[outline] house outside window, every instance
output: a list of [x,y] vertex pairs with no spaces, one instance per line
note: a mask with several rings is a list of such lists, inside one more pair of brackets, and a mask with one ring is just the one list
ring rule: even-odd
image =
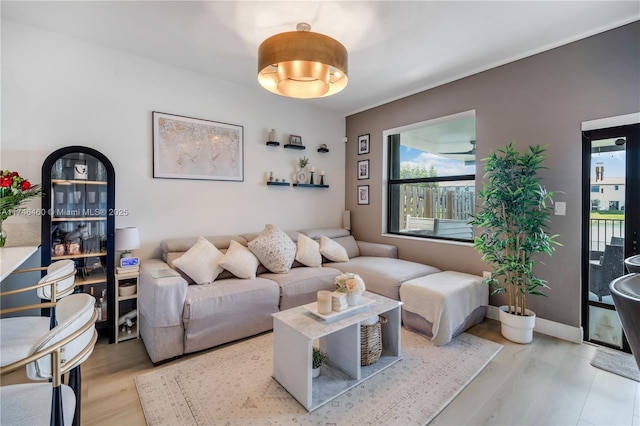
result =
[[600,192],[600,188],[599,185],[592,185],[591,187],[591,191],[592,193],[596,193]]
[[393,234],[461,241],[472,241],[474,236],[473,226],[468,223],[475,208],[476,141],[475,134],[475,110],[396,129],[390,130],[384,132],[387,154],[387,171],[386,206],[387,210],[386,233]]

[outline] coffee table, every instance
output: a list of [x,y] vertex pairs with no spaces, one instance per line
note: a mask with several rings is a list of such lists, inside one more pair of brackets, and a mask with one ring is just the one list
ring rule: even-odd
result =
[[[366,291],[363,296],[376,301],[360,309],[331,321],[325,321],[313,314],[306,308],[301,306],[272,314],[274,320],[273,329],[273,377],[301,404],[310,412],[402,359],[401,348],[401,302]],[[382,327],[383,352],[378,361],[368,366],[361,366],[360,339],[360,323],[375,315],[383,315],[388,320]],[[330,360],[329,365],[322,365],[320,377],[313,379],[311,362],[313,342],[318,339],[320,349],[328,354]]]

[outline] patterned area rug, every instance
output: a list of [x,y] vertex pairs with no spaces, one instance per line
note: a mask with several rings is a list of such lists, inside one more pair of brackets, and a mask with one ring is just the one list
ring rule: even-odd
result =
[[135,381],[146,420],[149,425],[335,425],[423,425],[432,420],[491,360],[502,349],[502,345],[464,333],[445,346],[435,348],[425,338],[402,328],[403,359],[328,403],[309,413],[272,378],[272,333],[266,334],[209,352],[200,356],[138,376]]
[[598,347],[591,361],[591,365],[595,367],[636,381],[640,382],[640,371],[633,355],[628,354],[620,351]]

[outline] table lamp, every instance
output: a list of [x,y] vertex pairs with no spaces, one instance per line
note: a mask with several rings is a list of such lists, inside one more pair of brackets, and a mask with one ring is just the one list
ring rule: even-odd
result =
[[139,265],[139,259],[132,256],[132,250],[140,247],[140,241],[137,227],[128,227],[124,228],[120,228],[116,229],[115,238],[115,251],[121,251],[120,264],[121,267],[133,267]]

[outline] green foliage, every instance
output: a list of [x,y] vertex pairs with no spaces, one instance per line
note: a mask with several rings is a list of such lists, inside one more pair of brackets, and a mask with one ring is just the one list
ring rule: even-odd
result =
[[[404,179],[425,178],[437,177],[437,171],[432,164],[428,169],[422,166],[411,167],[405,166],[400,169],[400,179]],[[430,183],[425,183],[413,184],[420,187],[437,188],[439,183],[435,182],[432,182]]]
[[312,368],[319,368],[324,362],[325,364],[328,362],[329,358],[327,354],[323,352],[319,349],[315,347],[313,347],[312,366]]
[[491,153],[489,157],[481,161],[486,161],[485,176],[486,181],[478,196],[482,203],[470,223],[482,229],[481,234],[474,239],[474,247],[493,268],[492,277],[484,281],[494,288],[493,294],[507,292],[509,311],[525,313],[527,294],[544,296],[542,290],[548,287],[546,282],[534,274],[534,255],[541,253],[552,254],[555,245],[562,245],[556,241],[558,235],[550,235],[546,233],[552,210],[552,197],[555,193],[546,191],[537,175],[542,166],[546,146],[530,146],[524,154],[519,153],[512,143],[508,146]]

